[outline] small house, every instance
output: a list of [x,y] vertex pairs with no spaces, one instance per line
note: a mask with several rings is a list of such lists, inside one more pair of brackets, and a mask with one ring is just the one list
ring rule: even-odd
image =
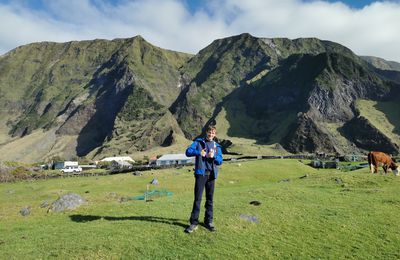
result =
[[157,157],[158,156],[153,156],[149,158],[148,164],[151,165],[156,165]]
[[193,157],[188,157],[184,154],[167,154],[162,156],[156,160],[156,166],[178,165],[193,164],[195,160],[195,158]]

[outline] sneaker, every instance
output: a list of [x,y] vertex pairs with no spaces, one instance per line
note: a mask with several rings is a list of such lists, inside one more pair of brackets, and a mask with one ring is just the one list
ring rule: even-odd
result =
[[211,221],[210,223],[206,223],[205,226],[209,231],[214,232],[216,231],[216,229],[213,223]]
[[197,226],[198,225],[192,224],[186,228],[185,231],[187,233],[191,233],[197,229],[199,227]]

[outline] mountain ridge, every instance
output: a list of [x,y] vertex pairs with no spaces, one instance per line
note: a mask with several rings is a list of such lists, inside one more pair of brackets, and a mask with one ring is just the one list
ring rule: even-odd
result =
[[[24,156],[29,160],[48,160],[56,155],[66,158],[86,156],[92,158],[120,154],[143,155],[160,151],[181,151],[210,124],[216,124],[221,131],[225,151],[254,154],[263,153],[305,153],[310,152],[361,153],[371,149],[378,149],[392,153],[399,153],[398,145],[391,138],[397,139],[399,133],[380,130],[374,118],[362,117],[366,120],[359,120],[358,100],[371,100],[379,103],[396,104],[400,88],[395,71],[386,72],[374,66],[370,59],[358,56],[346,47],[336,43],[315,38],[301,38],[292,40],[285,38],[258,38],[245,33],[239,35],[218,39],[194,55],[162,49],[149,43],[140,36],[125,39],[101,40],[61,43],[35,43],[18,47],[0,58],[0,102],[4,105],[0,115],[5,119],[0,125],[0,151],[16,150],[1,157],[8,160],[25,158],[20,156],[24,138],[31,149],[36,149],[37,156]],[[362,135],[350,130],[352,126],[368,128]],[[387,140],[384,142],[366,142],[370,136]],[[377,111],[381,106],[369,107],[372,112]],[[395,124],[389,114],[390,119],[388,125]]]

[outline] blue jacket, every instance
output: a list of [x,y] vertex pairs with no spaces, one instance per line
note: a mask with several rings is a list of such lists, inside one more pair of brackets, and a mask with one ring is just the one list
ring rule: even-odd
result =
[[[205,175],[205,162],[206,158],[201,156],[201,150],[205,148],[206,144],[206,142],[205,138],[198,138],[187,148],[186,152],[186,156],[190,157],[195,156],[196,156],[195,163],[195,174]],[[216,179],[218,176],[218,168],[217,166],[221,165],[223,161],[221,147],[217,142],[215,142],[217,150],[215,155],[214,158],[213,169],[215,177]]]

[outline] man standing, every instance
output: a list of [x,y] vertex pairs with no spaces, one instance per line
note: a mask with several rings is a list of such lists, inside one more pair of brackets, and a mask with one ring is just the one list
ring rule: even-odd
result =
[[221,146],[213,140],[216,134],[216,126],[208,126],[205,138],[198,138],[186,149],[186,156],[190,157],[192,156],[196,156],[195,163],[195,170],[194,174],[195,178],[194,197],[194,201],[190,219],[190,226],[185,229],[185,232],[190,233],[197,229],[199,221],[200,208],[204,187],[206,191],[206,200],[205,207],[206,211],[205,213],[204,224],[207,229],[211,231],[216,231],[215,227],[213,223],[213,200],[215,180],[218,176],[218,165],[221,165],[223,160],[222,155]]

